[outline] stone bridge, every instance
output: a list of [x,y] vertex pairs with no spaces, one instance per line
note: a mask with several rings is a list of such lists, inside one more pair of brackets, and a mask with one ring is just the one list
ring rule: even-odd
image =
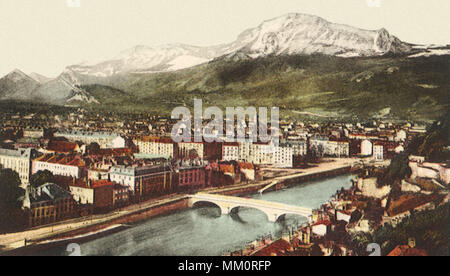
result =
[[193,207],[196,203],[203,202],[211,203],[217,205],[220,209],[222,215],[231,213],[235,209],[241,207],[253,208],[263,212],[267,215],[269,222],[276,222],[279,218],[288,214],[303,216],[309,219],[312,214],[312,209],[279,203],[260,200],[228,196],[214,194],[198,193],[189,197],[189,207]]

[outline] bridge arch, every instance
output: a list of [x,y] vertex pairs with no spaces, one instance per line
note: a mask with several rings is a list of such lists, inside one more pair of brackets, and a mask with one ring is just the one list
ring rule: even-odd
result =
[[259,210],[265,214],[270,222],[275,222],[281,217],[290,214],[301,216],[309,219],[309,217],[312,213],[311,209],[294,206],[284,205],[279,203],[275,203],[260,201],[252,199],[248,199],[236,198],[227,196],[207,194],[198,194],[190,197],[189,200],[189,207],[192,207],[196,204],[203,202],[216,205],[220,208],[222,216],[223,215],[231,214],[230,213],[237,208],[242,207]]
[[189,207],[193,208],[201,204],[208,204],[212,206],[216,206],[221,211],[221,215],[225,215],[229,214],[231,210],[225,206],[224,206],[219,203],[212,200],[198,199],[200,200],[192,199],[191,199],[189,203]]
[[[271,220],[270,214],[267,211],[262,208],[258,208],[253,206],[246,206],[236,205],[230,209],[230,213],[235,212],[240,208],[245,208],[250,209],[257,210],[261,212],[266,215],[267,220]],[[273,222],[275,222],[274,220]]]

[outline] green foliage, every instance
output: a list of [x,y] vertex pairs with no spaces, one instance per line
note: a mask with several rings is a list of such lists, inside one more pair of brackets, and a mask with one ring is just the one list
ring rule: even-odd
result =
[[409,238],[415,238],[418,249],[419,248],[427,250],[430,255],[448,255],[449,237],[449,224],[450,218],[449,216],[450,204],[439,207],[435,210],[424,211],[419,213],[412,214],[411,217],[405,219],[394,228],[390,225],[384,226],[375,231],[374,233],[369,239],[381,245],[382,245],[383,254],[386,255],[398,245],[406,245]]
[[378,177],[377,183],[381,186],[392,185],[400,182],[404,179],[409,177],[412,172],[409,166],[409,159],[408,154],[402,153],[403,154],[398,154],[394,156],[389,167],[384,170]]
[[87,148],[87,153],[90,154],[96,154],[100,152],[101,148],[99,144],[94,142],[95,143],[91,143]]
[[31,176],[30,181],[30,183],[33,188],[37,188],[47,183],[54,183],[54,177],[53,173],[47,170],[43,170],[45,171],[39,171]]
[[21,183],[19,176],[17,173],[9,169],[2,169],[0,172],[0,230],[1,232],[10,230],[15,228],[20,220],[18,220],[18,215],[23,213],[21,211],[23,199],[25,195],[25,190],[20,187]]
[[[175,107],[182,106],[192,108],[194,98],[201,98],[206,106],[217,106],[223,108],[231,106],[280,107],[281,117],[286,118],[317,121],[330,120],[368,120],[379,114],[381,109],[390,108],[392,112],[385,118],[424,121],[435,120],[445,113],[449,105],[448,93],[450,86],[450,55],[417,58],[397,57],[359,58],[343,58],[319,55],[301,56],[291,56],[285,55],[253,59],[233,60],[225,58],[191,68],[174,72],[146,74],[126,74],[103,78],[89,78],[82,87],[102,104],[78,102],[72,104],[96,111],[130,113],[148,113],[169,116]],[[14,110],[52,110],[52,113],[67,111],[66,107],[56,107],[48,106],[36,107],[36,103],[27,103],[24,107],[17,103]],[[79,75],[80,80],[85,80],[84,76]],[[6,103],[5,108],[11,107]]]
[[433,162],[444,162],[450,160],[450,152],[447,147],[450,145],[450,109],[445,116],[439,121],[432,124],[427,131],[427,133],[414,138],[408,146],[407,151],[410,154],[425,156],[428,161]]
[[[359,58],[343,58],[319,55],[300,56],[271,56],[252,60],[248,59],[235,61],[225,58],[191,68],[174,72],[147,74],[129,74],[91,80],[88,82],[98,84],[82,86],[85,90],[92,94],[103,105],[91,104],[92,108],[125,112],[142,112],[169,115],[175,106],[183,106],[192,107],[194,98],[202,98],[205,106],[217,106],[223,108],[229,106],[280,106],[282,116],[296,119],[329,120],[344,118],[368,119],[378,114],[382,109],[391,108],[388,118],[417,120],[421,121],[434,120],[443,115],[449,103],[448,90],[450,86],[450,56],[416,58],[412,59],[403,57]],[[298,113],[305,111],[327,117],[314,116]],[[423,88],[424,84],[430,84],[434,88]]]

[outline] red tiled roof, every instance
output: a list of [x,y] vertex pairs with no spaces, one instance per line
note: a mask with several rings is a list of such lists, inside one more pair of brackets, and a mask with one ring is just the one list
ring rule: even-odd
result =
[[63,141],[50,141],[47,147],[47,150],[56,152],[61,153],[70,153],[76,151],[78,147],[78,144],[76,143],[67,142]]
[[220,171],[224,172],[225,173],[234,173],[234,167],[233,165],[229,165],[221,164],[220,167]]
[[290,243],[285,240],[281,239],[277,241],[275,241],[275,242],[253,254],[253,256],[260,256],[258,257],[267,256],[280,256],[292,250],[292,247]]
[[172,139],[168,137],[164,137],[148,136],[144,136],[146,137],[141,137],[138,139],[139,141],[148,142],[163,143],[172,144],[174,143]]
[[114,184],[114,183],[107,180],[97,180],[99,181],[95,181],[92,183],[92,187],[95,188],[93,189],[107,186],[113,186]]
[[332,224],[330,221],[326,220],[323,220],[319,221],[314,224],[313,225],[313,226],[324,225],[328,226]]
[[238,163],[241,169],[250,169],[250,170],[254,169],[254,167],[252,163],[238,162],[240,163]]
[[93,156],[118,156],[131,155],[132,151],[130,148],[116,148],[114,149],[101,149],[97,152],[90,154]]
[[408,247],[410,246],[404,245],[398,245],[394,250],[390,252],[387,256],[426,256],[428,255],[426,251],[421,249],[413,248]]

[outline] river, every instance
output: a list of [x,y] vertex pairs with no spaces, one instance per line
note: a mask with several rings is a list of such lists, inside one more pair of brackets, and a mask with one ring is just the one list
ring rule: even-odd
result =
[[[276,223],[270,223],[264,213],[254,209],[240,208],[236,214],[221,216],[219,208],[214,206],[202,206],[191,209],[183,210],[167,215],[149,219],[117,233],[89,241],[80,245],[81,255],[121,256],[219,256],[228,252],[242,249],[249,243],[263,236],[281,237],[282,233],[307,221],[307,219],[299,216],[287,215],[285,219]],[[311,208],[317,208],[329,200],[332,195],[338,190],[351,187],[352,174],[332,178],[302,183],[286,189],[267,193],[263,195],[253,195],[252,198]],[[40,252],[37,255],[67,255],[66,248],[57,247]]]

